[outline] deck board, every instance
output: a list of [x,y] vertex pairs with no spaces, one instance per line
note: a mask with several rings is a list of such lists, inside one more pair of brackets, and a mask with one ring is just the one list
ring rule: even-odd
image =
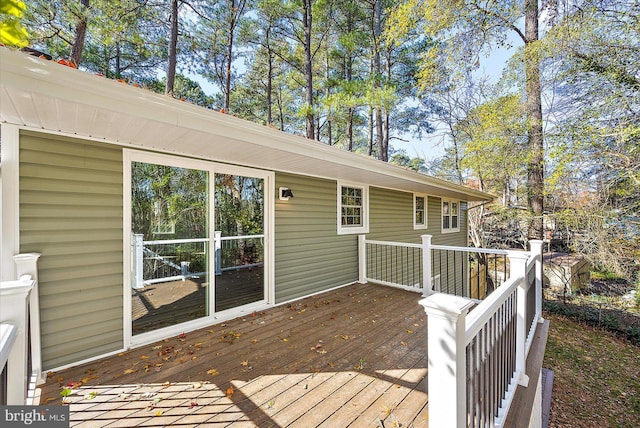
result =
[[416,293],[370,284],[355,284],[349,286],[225,322],[125,352],[119,355],[51,374],[41,389],[41,404],[60,404],[60,390],[71,381],[77,385],[70,396],[71,426],[85,427],[110,426],[174,426],[293,427],[378,426],[380,420],[386,425],[427,427],[426,412],[426,315],[418,302],[422,296]]

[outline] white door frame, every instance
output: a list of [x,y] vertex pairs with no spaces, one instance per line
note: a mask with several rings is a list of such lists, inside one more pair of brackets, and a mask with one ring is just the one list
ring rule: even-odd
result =
[[[275,300],[274,279],[274,212],[275,176],[274,172],[183,157],[129,149],[124,148],[123,153],[123,291],[124,295],[123,310],[123,318],[124,348],[126,349],[150,343],[186,332],[205,327],[220,321],[238,316],[244,313],[266,307],[273,304]],[[210,190],[209,205],[210,218],[209,225],[210,246],[212,247],[215,227],[214,220],[215,173],[239,175],[264,179],[264,253],[264,267],[265,289],[264,300],[248,305],[216,313],[213,293],[209,301],[209,315],[187,322],[163,328],[134,336],[132,332],[131,260],[131,162],[142,162],[209,171],[209,186]],[[213,267],[214,259],[213,247],[209,249],[209,265]],[[210,274],[210,291],[215,289],[213,270]]]

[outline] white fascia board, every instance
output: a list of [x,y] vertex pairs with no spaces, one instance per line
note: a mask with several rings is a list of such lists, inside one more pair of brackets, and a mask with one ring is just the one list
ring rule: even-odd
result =
[[[373,173],[441,190],[464,200],[491,200],[492,195],[402,168],[355,153],[349,152],[225,114],[177,100],[145,89],[138,88],[21,53],[0,48],[0,85],[17,89],[29,94],[37,94],[62,100],[73,106],[76,111],[86,106],[97,109],[107,115],[115,113],[134,118],[138,121],[143,121],[196,131],[230,140],[249,142],[267,149],[284,152],[290,155],[320,160],[347,168],[353,168],[369,174]],[[139,141],[122,141],[123,134],[120,130],[111,128],[108,135],[101,135],[104,139],[151,149],[165,149],[148,145],[141,145]],[[85,131],[81,134],[71,130],[60,130],[83,136],[92,136]],[[185,148],[185,155],[198,155]],[[3,109],[1,118],[7,118]],[[76,114],[73,110],[67,114]],[[10,116],[16,113],[6,112]]]

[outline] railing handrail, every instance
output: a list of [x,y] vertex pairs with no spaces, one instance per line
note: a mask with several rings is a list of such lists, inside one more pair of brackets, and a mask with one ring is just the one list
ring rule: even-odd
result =
[[211,238],[186,238],[184,239],[162,240],[141,241],[145,245],[168,245],[173,244],[192,243],[209,242]]
[[493,254],[504,255],[508,255],[510,251],[499,249],[491,249],[472,247],[451,246],[443,245],[431,245],[431,249],[439,250],[462,251],[460,252],[478,253]]
[[465,319],[465,340],[467,345],[475,337],[482,327],[494,314],[497,310],[506,300],[520,284],[521,282],[526,280],[529,270],[533,267],[536,260],[536,256],[529,253],[524,253],[529,255],[526,264],[526,270],[524,276],[517,276],[511,277],[497,288],[483,300],[469,313]]
[[[163,240],[159,240],[141,241],[145,245],[165,245],[187,243],[192,243],[209,242],[211,238],[187,238],[183,239]],[[254,235],[247,235],[220,237],[220,240],[224,241],[231,240],[256,239],[264,238],[266,236],[263,234],[258,234]]]
[[369,244],[380,245],[395,246],[399,247],[416,248],[422,248],[422,245],[420,244],[409,243],[397,242],[390,241],[374,240],[365,239],[365,243]]
[[469,344],[486,323],[513,292],[524,278],[519,276],[510,278],[490,294],[475,307],[469,313],[465,318],[465,345]]
[[17,335],[17,330],[16,326],[12,323],[8,322],[4,322],[0,324],[0,371],[2,371],[6,364],[11,350],[16,339]]
[[233,240],[254,239],[263,238],[266,236],[263,234],[258,234],[254,235],[249,235],[233,236],[229,236],[225,237],[221,236],[220,238],[222,241],[229,240]]

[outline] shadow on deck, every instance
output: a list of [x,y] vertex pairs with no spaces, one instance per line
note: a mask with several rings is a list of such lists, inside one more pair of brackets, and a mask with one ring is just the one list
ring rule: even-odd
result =
[[427,427],[427,394],[426,315],[419,304],[420,294],[370,284],[357,284],[256,313],[142,347],[102,360],[50,374],[41,389],[40,404],[60,404],[60,393],[68,384],[70,393],[65,399],[70,405],[72,426],[86,427],[147,426],[244,426],[251,427],[380,426]]

